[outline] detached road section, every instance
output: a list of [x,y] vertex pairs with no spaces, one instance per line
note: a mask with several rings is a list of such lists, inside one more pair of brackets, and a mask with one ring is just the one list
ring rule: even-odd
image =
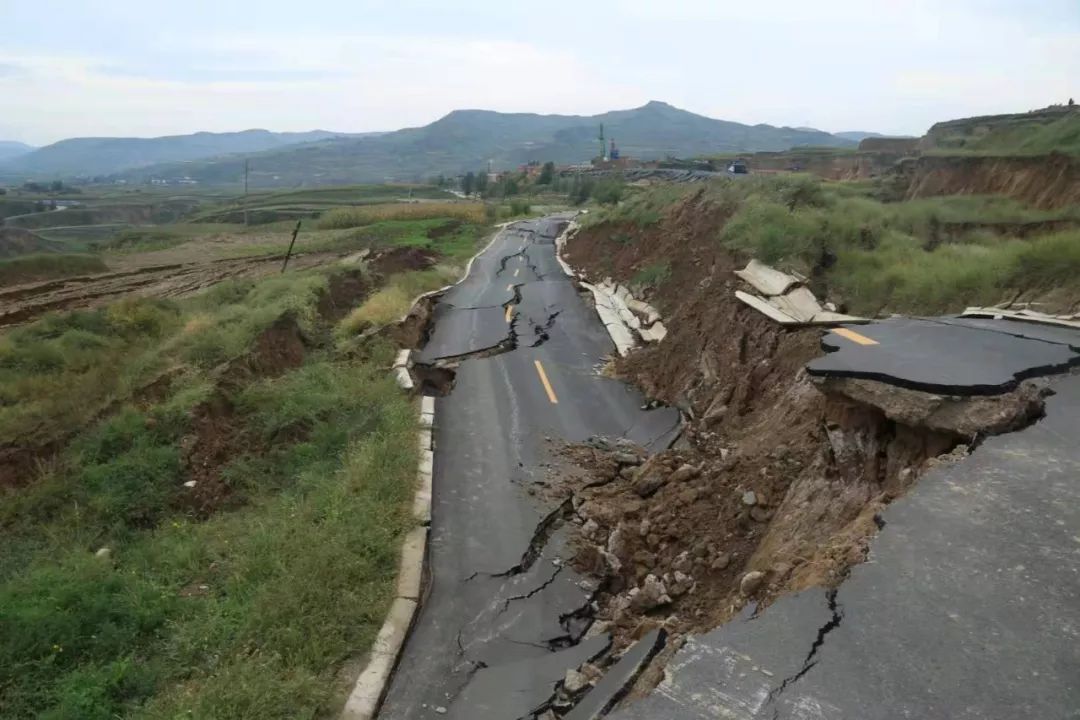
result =
[[568,671],[605,652],[611,640],[603,634],[587,638],[593,585],[563,563],[565,506],[545,499],[545,486],[559,473],[573,471],[557,454],[562,445],[598,435],[627,439],[652,451],[667,447],[679,433],[680,415],[671,408],[644,409],[646,399],[623,383],[600,376],[599,369],[615,348],[595,312],[583,300],[556,260],[554,239],[570,218],[557,216],[509,225],[474,262],[467,277],[438,300],[431,337],[414,362],[456,369],[450,394],[437,398],[429,586],[378,717],[384,720],[413,720],[426,717],[476,718],[530,718],[545,708]]
[[621,720],[831,720],[1080,718],[1080,374],[1065,374],[1080,363],[1080,330],[1017,321],[947,317],[943,318],[893,318],[877,323],[833,329],[822,341],[827,354],[811,362],[807,370],[813,377],[871,379],[919,391],[960,396],[984,396],[1008,392],[1026,378],[1051,375],[1045,417],[1024,429],[986,439],[967,458],[930,469],[910,491],[883,511],[869,555],[836,590],[813,589],[782,598],[759,612],[752,606],[725,626],[688,640],[667,666],[664,680],[649,696],[609,716]]

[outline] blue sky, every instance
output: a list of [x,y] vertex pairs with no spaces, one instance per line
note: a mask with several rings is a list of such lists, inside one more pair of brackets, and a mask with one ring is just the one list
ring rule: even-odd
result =
[[998,112],[1023,111],[1080,95],[1080,0],[751,0],[656,0],[523,2],[311,0],[304,2],[225,0],[160,4],[122,0],[0,0],[0,138],[42,144],[73,136],[137,136],[248,129],[366,131],[426,124],[455,108],[472,107],[506,111],[587,114],[638,106],[654,98],[713,117],[752,123],[919,134],[936,120]]

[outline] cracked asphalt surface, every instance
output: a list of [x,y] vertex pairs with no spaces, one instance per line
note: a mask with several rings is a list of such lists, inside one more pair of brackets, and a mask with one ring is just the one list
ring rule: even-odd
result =
[[[868,558],[835,590],[813,589],[781,598],[757,615],[752,605],[719,629],[688,639],[668,664],[662,683],[647,697],[608,716],[620,720],[702,720],[720,717],[735,720],[831,720],[1080,718],[1080,442],[1080,374],[1054,376],[1044,418],[1019,431],[986,439],[968,458],[929,470],[909,493],[886,508]],[[822,342],[834,352],[810,363],[811,374],[877,378],[897,385],[976,395],[1013,386],[1018,378],[1063,371],[1077,364],[1080,331],[1008,321],[962,318],[904,319],[859,326],[846,336],[833,331]]]
[[555,451],[562,443],[583,441],[591,436],[626,437],[652,450],[666,447],[679,433],[680,415],[672,408],[643,409],[645,398],[623,383],[599,376],[598,369],[615,349],[594,310],[586,305],[556,261],[554,239],[568,218],[556,216],[508,226],[474,262],[467,277],[441,297],[434,313],[434,331],[416,362],[457,364],[453,391],[436,401],[435,453],[431,539],[429,545],[430,589],[403,652],[380,713],[382,719],[529,717],[547,702],[568,668],[575,668],[608,647],[608,637],[582,638],[588,626],[589,583],[562,562],[565,537],[560,521],[567,507],[547,505],[532,492],[561,468]]

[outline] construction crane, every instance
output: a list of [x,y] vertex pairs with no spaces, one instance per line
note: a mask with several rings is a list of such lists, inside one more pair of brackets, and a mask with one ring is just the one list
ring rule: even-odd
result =
[[604,133],[604,127],[602,122],[599,127],[599,134],[600,152],[599,156],[600,160],[606,160],[606,149]]

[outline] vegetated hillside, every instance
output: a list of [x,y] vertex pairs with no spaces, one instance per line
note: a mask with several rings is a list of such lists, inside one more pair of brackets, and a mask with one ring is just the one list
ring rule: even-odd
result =
[[17,141],[0,141],[0,162],[27,154],[35,149],[34,147]]
[[835,136],[858,143],[867,138],[874,138],[885,137],[883,134],[874,132],[858,131],[846,131],[834,133]]
[[630,279],[629,284],[645,292],[660,278],[678,277],[686,267],[709,261],[699,250],[676,240],[689,234],[710,239],[710,253],[725,251],[741,263],[752,257],[806,275],[819,298],[828,298],[859,315],[935,314],[962,310],[965,306],[1036,300],[1045,311],[1069,311],[1080,302],[1080,207],[1042,211],[1008,198],[994,195],[937,197],[884,204],[866,196],[866,186],[823,182],[803,174],[714,181],[701,186],[658,186],[638,192],[616,207],[587,215],[586,228],[594,235],[600,231],[612,245],[637,248],[637,254],[620,253],[624,264],[599,254],[598,267],[610,262],[607,274]]
[[[624,155],[652,160],[670,155],[690,156],[708,153],[783,149],[803,145],[854,146],[854,142],[825,133],[764,125],[747,125],[704,117],[658,102],[651,102],[640,108],[591,116],[511,114],[479,110],[458,110],[424,127],[405,129],[373,137],[341,138],[252,155],[252,184],[264,186],[304,183],[337,184],[409,180],[481,169],[491,160],[498,169],[534,160],[564,163],[585,162],[599,153],[599,125],[603,123],[606,138],[614,138]],[[187,176],[208,184],[234,180],[243,167],[244,157],[217,158],[197,163],[158,165],[122,175],[132,181]]]
[[1057,152],[1080,154],[1080,106],[1052,106],[1033,112],[959,119],[938,123],[932,126],[920,144],[923,151],[951,154],[970,152],[991,155],[1035,155]]
[[228,133],[201,132],[192,134],[151,138],[75,138],[63,140],[0,163],[0,175],[37,177],[74,176],[98,176],[163,162],[187,161],[226,154],[254,152],[337,137],[342,134],[319,130],[307,132],[277,133],[259,129],[238,132]]

